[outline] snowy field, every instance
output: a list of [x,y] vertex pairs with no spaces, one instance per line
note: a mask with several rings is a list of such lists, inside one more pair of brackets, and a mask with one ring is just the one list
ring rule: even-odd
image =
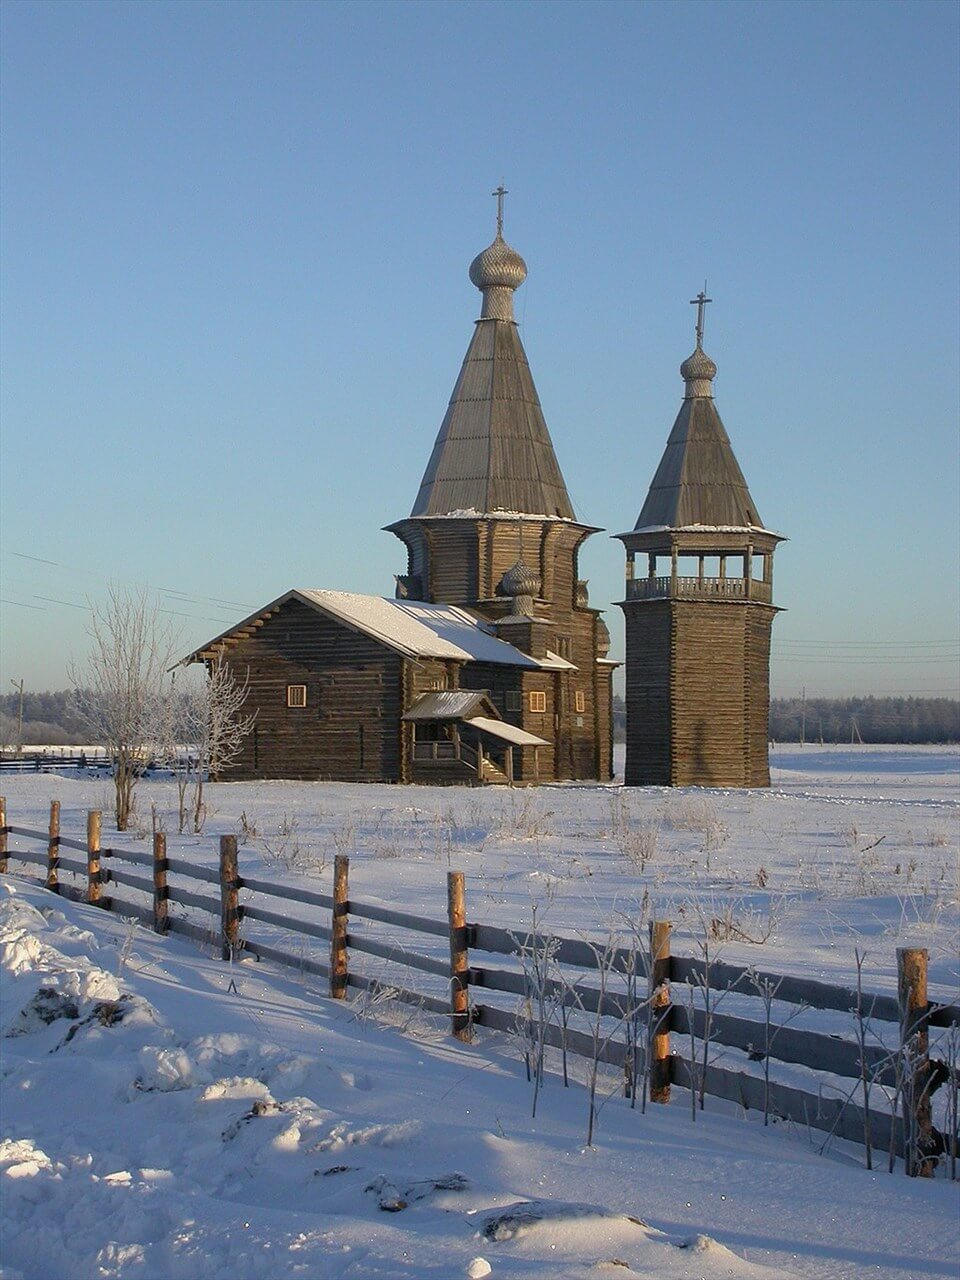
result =
[[[450,1040],[442,1023],[418,1011],[360,997],[340,1006],[324,998],[324,982],[250,960],[228,968],[214,952],[47,894],[35,886],[35,869],[14,861],[0,888],[2,1107],[0,1111],[0,1275],[4,1280],[364,1278],[541,1277],[955,1277],[960,1253],[957,1184],[865,1171],[862,1149],[791,1125],[772,1125],[711,1098],[692,1124],[687,1093],[639,1114],[609,1079],[593,1147],[586,1148],[586,1090],[549,1074],[536,1117],[515,1038],[481,1031],[471,1047]],[[350,854],[350,897],[444,918],[446,870],[465,871],[468,919],[522,930],[531,924],[600,942],[654,916],[675,922],[674,953],[696,955],[711,922],[720,921],[722,960],[849,984],[859,949],[869,991],[894,991],[897,946],[928,947],[932,998],[957,1000],[960,754],[955,748],[779,748],[770,792],[625,790],[615,785],[469,790],[288,783],[211,785],[206,831],[178,837],[172,784],[146,781],[138,788],[139,832],[109,833],[110,782],[92,775],[4,777],[9,823],[44,829],[50,800],[62,801],[64,834],[81,837],[87,808],[104,809],[104,841],[147,850],[154,815],[165,823],[170,851],[213,866],[219,833],[239,834],[241,870],[329,891],[334,853]],[[849,1035],[840,1013],[808,1024]],[[375,977],[382,962],[352,954]]]

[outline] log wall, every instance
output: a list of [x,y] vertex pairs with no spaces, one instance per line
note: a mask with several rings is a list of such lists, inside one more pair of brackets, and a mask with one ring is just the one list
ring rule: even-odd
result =
[[625,602],[626,625],[627,785],[723,786],[746,787],[769,786],[768,744],[770,626],[777,610],[770,607],[736,602],[667,600]]
[[[227,648],[224,656],[238,680],[250,679],[245,711],[257,713],[253,733],[247,738],[241,758],[228,775],[230,779],[280,778],[304,780],[397,781],[400,777],[401,657],[377,642],[321,614],[298,601],[288,601],[254,633]],[[287,707],[287,685],[306,684],[306,708]]]

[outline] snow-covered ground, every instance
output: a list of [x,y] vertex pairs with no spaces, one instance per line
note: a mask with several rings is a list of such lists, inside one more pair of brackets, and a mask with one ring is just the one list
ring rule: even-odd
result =
[[[515,1038],[481,1032],[471,1047],[452,1041],[436,1018],[367,998],[336,1005],[325,998],[323,982],[266,964],[223,965],[215,953],[49,895],[36,886],[36,869],[13,861],[0,889],[2,1104],[0,1111],[0,1276],[27,1280],[387,1277],[793,1276],[837,1278],[955,1276],[958,1258],[958,1185],[865,1171],[861,1150],[787,1125],[770,1126],[712,1099],[692,1125],[685,1093],[640,1115],[608,1081],[593,1148],[585,1148],[587,1093],[550,1075],[535,1119]],[[226,784],[210,787],[206,833],[176,837],[171,783],[141,783],[142,832],[103,840],[145,849],[153,805],[166,824],[170,850],[213,865],[218,833],[238,832],[242,870],[328,889],[334,852],[351,854],[351,896],[443,918],[447,869],[465,871],[469,919],[509,927],[539,922],[558,932],[601,939],[646,916],[670,917],[676,924],[675,952],[693,954],[713,918],[730,925],[722,959],[849,983],[856,949],[866,952],[865,984],[874,991],[893,990],[897,945],[929,947],[933,996],[957,999],[960,752],[947,748],[807,748],[776,751],[770,792],[627,791],[615,786],[473,791],[327,784]],[[62,801],[64,834],[81,836],[86,808],[110,808],[109,782],[93,776],[4,777],[10,823],[43,829],[50,799]]]

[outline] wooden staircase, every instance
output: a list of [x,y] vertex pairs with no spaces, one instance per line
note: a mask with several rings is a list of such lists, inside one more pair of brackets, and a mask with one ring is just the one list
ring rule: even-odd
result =
[[482,769],[480,779],[481,783],[487,785],[511,785],[505,772],[498,767],[495,763],[485,757],[482,763]]

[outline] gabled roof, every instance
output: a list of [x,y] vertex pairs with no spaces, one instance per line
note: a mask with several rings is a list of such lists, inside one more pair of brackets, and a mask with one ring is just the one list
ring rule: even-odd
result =
[[401,718],[406,721],[424,721],[457,720],[467,718],[473,713],[492,710],[496,715],[496,709],[490,701],[485,691],[459,690],[440,690],[424,694],[415,702]]
[[324,614],[335,618],[408,657],[440,658],[494,663],[537,670],[545,664],[492,635],[472,614],[455,606],[402,600],[320,589],[292,589],[276,600],[200,647],[184,659],[185,663],[202,660],[203,655],[238,633],[248,633],[264,619],[292,599],[298,600]]
[[721,527],[743,529],[763,527],[712,396],[712,380],[717,368],[698,346],[697,351],[680,367],[686,382],[686,394],[636,524],[635,530],[654,528]]
[[[512,292],[526,276],[525,264],[499,237],[475,262],[470,275],[484,296],[483,311],[470,344],[411,513],[413,517],[442,516],[464,511],[491,513],[498,511],[576,520],[556,456],[512,311]],[[503,274],[503,261],[512,269]]]

